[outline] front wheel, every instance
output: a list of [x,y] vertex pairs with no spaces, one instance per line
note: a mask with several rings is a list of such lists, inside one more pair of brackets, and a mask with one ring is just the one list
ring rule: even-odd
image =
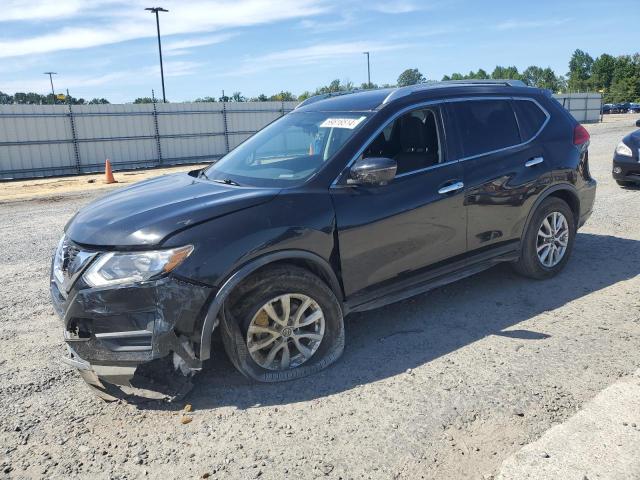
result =
[[304,269],[291,265],[282,265],[259,272],[244,282],[230,298],[223,318],[221,331],[226,352],[236,368],[247,377],[264,382],[273,382],[295,379],[314,373],[326,367],[338,359],[344,349],[344,332],[342,312],[338,301],[332,291],[321,279]]
[[556,197],[551,197],[544,200],[535,212],[522,240],[522,250],[520,258],[514,265],[515,270],[519,273],[530,278],[539,279],[545,279],[554,276],[562,270],[569,259],[574,243],[576,231],[575,219],[572,211],[566,202]]

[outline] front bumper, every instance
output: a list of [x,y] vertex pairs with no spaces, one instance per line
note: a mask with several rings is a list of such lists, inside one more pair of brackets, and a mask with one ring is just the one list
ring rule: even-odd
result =
[[170,276],[153,281],[105,288],[91,288],[79,279],[67,294],[52,276],[51,293],[53,306],[64,323],[64,338],[69,348],[69,356],[64,362],[77,368],[84,380],[101,396],[119,397],[124,391],[116,386],[131,387],[134,374],[140,365],[165,357],[173,352],[187,368],[193,370],[202,366],[190,345],[199,340],[199,327],[213,289]]
[[[640,183],[640,161],[638,158],[623,156],[616,154],[613,160],[613,166],[612,175],[615,180],[634,182]],[[615,169],[620,169],[620,171],[616,173]],[[640,156],[640,151],[638,153]]]

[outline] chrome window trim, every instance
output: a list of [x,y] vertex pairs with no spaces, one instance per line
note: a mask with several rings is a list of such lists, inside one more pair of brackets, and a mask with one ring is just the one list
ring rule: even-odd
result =
[[[539,130],[528,140],[524,142],[495,150],[474,155],[450,160],[444,163],[431,166],[398,175],[394,178],[402,178],[411,175],[417,174],[440,167],[481,157],[520,147],[532,142],[539,136],[549,122],[551,117],[548,111],[535,99],[530,97],[516,96],[472,96],[468,97],[461,97],[441,99],[417,103],[413,105],[405,107],[397,112],[386,122],[374,132],[341,171],[331,184],[330,187],[341,186],[347,186],[337,183],[340,179],[364,151],[369,144],[392,122],[405,113],[428,106],[469,101],[484,101],[497,100],[520,101],[530,101],[537,105],[540,110],[545,114],[546,118]],[[444,139],[446,140],[447,132],[442,117],[440,118],[444,129],[443,134]],[[519,125],[516,112],[512,109],[517,124],[519,129]]]

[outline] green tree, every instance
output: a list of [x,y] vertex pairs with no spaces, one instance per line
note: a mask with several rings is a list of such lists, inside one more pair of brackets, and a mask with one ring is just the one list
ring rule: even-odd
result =
[[496,66],[491,75],[491,79],[507,79],[520,80],[523,78],[518,71],[517,67],[513,66],[504,67],[502,66]]
[[521,73],[521,79],[528,85],[557,92],[560,90],[560,83],[554,71],[550,67],[544,68],[544,69],[538,66],[530,66]]
[[402,87],[422,83],[426,80],[424,76],[416,67],[412,69],[407,69],[400,74],[397,81],[397,86]]
[[133,103],[136,104],[145,104],[154,103],[154,99],[150,97],[139,97],[135,99]]
[[532,65],[528,67],[523,71],[521,76],[523,81],[528,85],[531,86],[539,87],[542,81],[543,74],[544,70],[541,67]]
[[1,91],[0,92],[0,104],[9,104],[13,103],[13,96],[12,96]]
[[590,89],[590,81],[594,60],[589,54],[579,49],[576,49],[573,54],[569,62],[568,83],[569,90],[574,91],[585,91]]
[[273,95],[268,99],[271,101],[295,101],[296,99],[295,95],[288,91],[282,91],[278,93]]
[[606,93],[610,88],[613,81],[616,65],[616,61],[615,57],[605,53],[596,58],[592,66],[591,79],[593,88],[597,90],[605,90]]
[[235,92],[232,94],[231,101],[234,102],[242,102],[246,101],[246,97],[245,97],[240,93],[242,92]]
[[103,98],[94,98],[87,103],[92,104],[110,104],[110,103],[107,99]]
[[200,97],[195,99],[194,102],[197,103],[213,103],[218,101],[215,97],[207,96],[205,97]]

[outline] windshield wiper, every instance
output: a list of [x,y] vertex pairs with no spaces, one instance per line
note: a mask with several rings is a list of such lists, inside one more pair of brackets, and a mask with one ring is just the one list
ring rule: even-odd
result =
[[228,185],[236,186],[240,186],[241,185],[237,182],[233,180],[226,178],[224,179],[213,179],[212,181],[219,183],[222,183]]

